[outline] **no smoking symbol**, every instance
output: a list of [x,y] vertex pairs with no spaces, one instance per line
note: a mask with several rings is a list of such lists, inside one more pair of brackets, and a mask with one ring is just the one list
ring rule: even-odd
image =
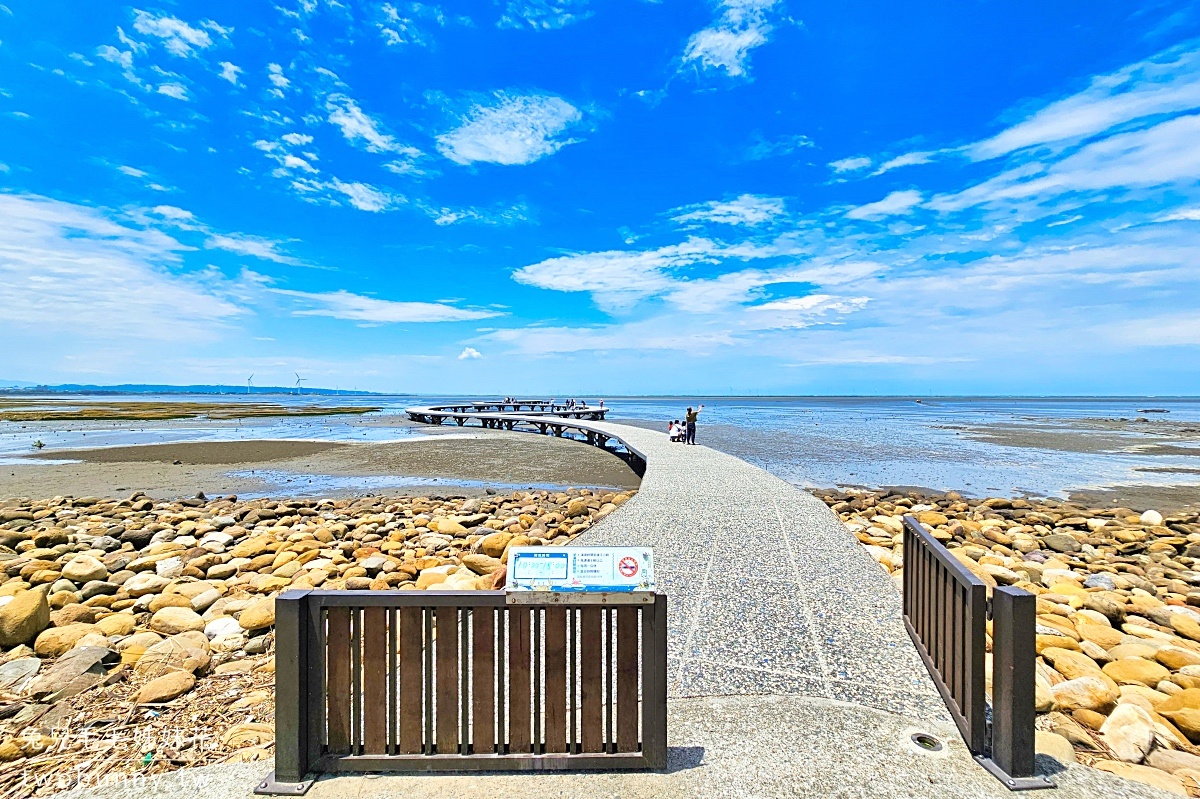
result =
[[639,565],[635,558],[627,556],[621,559],[618,564],[618,569],[621,575],[626,578],[632,578],[638,573]]

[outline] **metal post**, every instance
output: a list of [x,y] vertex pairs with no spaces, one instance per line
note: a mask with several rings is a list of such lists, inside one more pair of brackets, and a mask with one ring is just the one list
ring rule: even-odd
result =
[[993,705],[991,758],[980,758],[981,764],[1011,790],[1023,790],[1054,787],[1045,777],[1035,777],[1034,719],[1035,621],[1036,599],[1033,594],[1007,586],[995,588],[992,599],[993,637]]
[[275,771],[254,788],[254,794],[303,795],[314,781],[306,778],[310,765],[309,760],[308,665],[307,616],[309,591],[289,590],[277,597],[275,629],[276,663],[275,685],[276,689],[275,716],[276,747]]

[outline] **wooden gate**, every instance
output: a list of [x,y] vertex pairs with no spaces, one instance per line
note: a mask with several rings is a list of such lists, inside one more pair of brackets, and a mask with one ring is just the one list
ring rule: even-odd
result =
[[646,592],[622,597],[545,595],[508,605],[503,591],[292,591],[276,599],[276,772],[258,788],[264,793],[303,793],[307,773],[382,771],[644,769],[663,768],[666,762],[666,596]]

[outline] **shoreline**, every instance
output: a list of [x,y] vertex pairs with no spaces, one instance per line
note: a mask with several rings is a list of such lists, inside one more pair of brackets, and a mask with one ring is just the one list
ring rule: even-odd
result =
[[[379,493],[418,495],[438,490],[464,495],[484,494],[489,485],[542,488],[584,486],[634,490],[641,481],[622,459],[583,443],[521,433],[473,430],[466,434],[448,434],[378,443],[258,439],[211,442],[189,442],[57,451],[28,456],[28,463],[0,466],[0,498],[19,497],[47,498],[60,495],[118,496],[137,490],[159,499],[188,497],[200,492],[210,495],[243,494],[276,496],[345,497]],[[77,463],[38,463],[67,459]],[[357,491],[355,478],[362,478]]]

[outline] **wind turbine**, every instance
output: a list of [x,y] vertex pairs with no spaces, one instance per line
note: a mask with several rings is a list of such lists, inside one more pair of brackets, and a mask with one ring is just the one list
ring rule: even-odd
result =
[[253,374],[251,374],[247,379],[247,394],[251,393],[252,386],[252,382]]
[[298,373],[295,373],[296,378],[296,382],[295,387],[296,387],[297,395],[300,395],[302,393],[301,388],[301,383],[304,379],[300,377]]

